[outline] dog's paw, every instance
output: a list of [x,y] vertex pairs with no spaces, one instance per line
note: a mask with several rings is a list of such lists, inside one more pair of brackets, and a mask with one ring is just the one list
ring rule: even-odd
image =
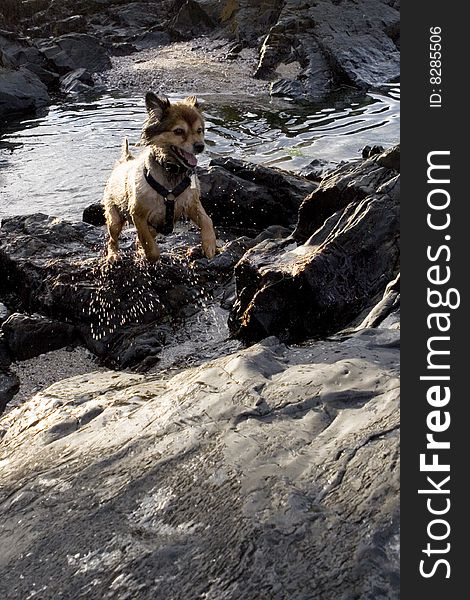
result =
[[106,258],[106,262],[109,264],[113,264],[117,262],[121,259],[121,257],[119,253],[114,251],[108,251]]
[[151,263],[155,263],[159,261],[160,257],[160,251],[156,248],[151,250],[146,250],[145,255],[147,261]]
[[217,250],[216,242],[215,239],[213,240],[207,241],[202,244],[203,251],[205,255],[208,259],[212,259],[215,255]]

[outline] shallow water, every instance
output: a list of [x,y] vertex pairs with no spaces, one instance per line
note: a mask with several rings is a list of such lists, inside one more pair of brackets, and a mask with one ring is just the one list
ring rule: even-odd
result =
[[[145,110],[142,97],[116,97],[105,95],[90,102],[77,101],[51,106],[46,114],[22,120],[12,126],[0,137],[0,216],[38,212],[79,220],[84,207],[101,199],[104,183],[120,151],[122,139],[127,136],[131,144],[137,144]],[[358,157],[363,146],[377,144],[387,147],[399,141],[399,86],[393,85],[384,93],[371,93],[360,100],[338,102],[334,106],[302,107],[282,102],[259,104],[248,100],[224,102],[207,96],[204,105],[207,123],[207,151],[200,164],[207,164],[211,157],[231,156],[299,172],[315,158],[332,164]]]

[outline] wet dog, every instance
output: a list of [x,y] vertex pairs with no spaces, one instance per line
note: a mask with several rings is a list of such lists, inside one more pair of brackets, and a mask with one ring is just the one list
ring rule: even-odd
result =
[[212,222],[201,204],[199,183],[194,170],[197,164],[197,155],[204,150],[204,119],[195,96],[191,96],[180,102],[171,103],[166,97],[160,97],[149,91],[146,95],[147,118],[142,129],[141,144],[145,148],[138,157],[132,157],[125,139],[121,158],[114,168],[105,188],[103,203],[109,236],[108,247],[108,260],[113,261],[118,258],[118,238],[126,221],[133,222],[136,227],[139,245],[148,260],[153,263],[159,259],[160,253],[155,240],[157,233],[169,234],[173,229],[174,223],[182,216],[189,217],[200,229],[203,252],[211,259],[216,253],[216,238]]

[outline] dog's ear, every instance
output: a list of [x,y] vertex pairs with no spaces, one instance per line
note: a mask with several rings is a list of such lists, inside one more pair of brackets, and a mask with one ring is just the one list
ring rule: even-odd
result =
[[183,101],[187,104],[195,108],[199,108],[200,106],[196,96],[194,95],[188,97]]
[[154,116],[159,120],[160,120],[165,111],[170,107],[170,102],[168,98],[164,96],[159,96],[152,92],[147,92],[145,98],[147,111]]

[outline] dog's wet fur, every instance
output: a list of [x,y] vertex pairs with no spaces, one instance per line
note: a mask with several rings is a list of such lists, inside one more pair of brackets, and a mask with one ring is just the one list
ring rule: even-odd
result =
[[[103,202],[109,236],[107,257],[110,262],[116,260],[119,255],[118,239],[126,220],[133,222],[136,228],[140,248],[151,263],[159,260],[160,252],[155,240],[156,234],[164,227],[166,212],[164,198],[151,187],[144,176],[144,169],[159,183],[168,190],[175,188],[193,170],[197,163],[196,155],[204,150],[204,119],[195,96],[191,96],[182,101],[172,103],[166,98],[147,92],[146,97],[147,118],[143,126],[141,137],[142,152],[135,158],[129,151],[128,144],[125,140],[121,157],[115,166],[106,185]],[[216,237],[211,219],[206,213],[200,201],[200,190],[197,178],[193,174],[193,184],[175,199],[174,222],[182,216],[188,217],[200,228],[203,251],[210,260],[216,253]]]

